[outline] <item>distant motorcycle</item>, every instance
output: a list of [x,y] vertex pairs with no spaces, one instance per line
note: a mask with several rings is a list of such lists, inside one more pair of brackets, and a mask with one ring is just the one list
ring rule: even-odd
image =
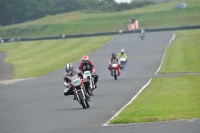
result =
[[87,101],[86,98],[85,93],[86,93],[83,88],[85,87],[83,83],[82,79],[79,78],[78,75],[73,75],[75,76],[72,76],[70,85],[71,85],[72,88],[73,86],[74,94],[74,95],[77,101],[81,104],[84,109],[88,108],[90,107],[88,99]]
[[140,33],[140,36],[143,41],[145,37],[144,33]]
[[93,79],[92,75],[90,71],[84,71],[83,77],[84,81],[83,81],[85,85],[87,91],[90,96],[94,95],[93,94],[93,90],[95,89],[94,81],[94,77]]
[[125,57],[120,57],[120,59],[122,70],[124,70],[126,66],[126,62],[127,64],[126,59]]
[[118,71],[118,62],[117,61],[113,61],[111,64],[111,68],[112,76],[113,76],[115,80],[117,80],[117,76],[119,76]]
[[122,30],[119,30],[119,35],[123,35],[123,34]]

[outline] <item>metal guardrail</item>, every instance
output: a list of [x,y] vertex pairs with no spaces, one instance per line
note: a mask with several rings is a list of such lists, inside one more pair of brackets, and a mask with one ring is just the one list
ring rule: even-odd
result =
[[[70,35],[66,35],[62,34],[64,35],[54,36],[45,37],[31,38],[20,38],[20,41],[28,41],[43,40],[61,39],[67,38],[71,38],[86,37],[98,36],[113,35],[117,35],[120,33],[118,32],[101,32],[103,33],[99,33],[83,34]],[[145,29],[146,32],[155,32],[168,31],[183,30],[199,29],[200,29],[200,25],[196,26],[188,26],[176,27],[160,28],[149,29]],[[123,31],[123,34],[138,33],[140,33],[140,30],[137,30],[133,31]],[[10,39],[4,39],[4,42],[9,42]]]

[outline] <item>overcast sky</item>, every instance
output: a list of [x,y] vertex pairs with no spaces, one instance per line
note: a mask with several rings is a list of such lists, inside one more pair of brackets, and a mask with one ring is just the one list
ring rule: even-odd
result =
[[118,3],[125,2],[130,3],[132,1],[130,0],[114,0]]

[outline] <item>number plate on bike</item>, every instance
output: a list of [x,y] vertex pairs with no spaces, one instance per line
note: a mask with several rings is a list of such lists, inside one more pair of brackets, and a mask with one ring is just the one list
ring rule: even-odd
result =
[[90,71],[86,71],[85,73],[84,71],[84,75],[89,76],[90,75]]
[[117,64],[112,64],[113,69],[114,68],[117,67]]
[[78,79],[76,79],[72,81],[72,83],[75,87],[76,86],[80,85],[80,80]]

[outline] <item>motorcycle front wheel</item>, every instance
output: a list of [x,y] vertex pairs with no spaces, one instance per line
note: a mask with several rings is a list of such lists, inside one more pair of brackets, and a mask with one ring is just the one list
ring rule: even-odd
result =
[[114,70],[114,79],[117,80],[117,77],[116,70]]
[[84,109],[88,108],[87,107],[86,103],[83,97],[83,94],[80,90],[78,93],[77,91],[79,99],[81,104],[83,108]]
[[126,69],[125,68],[125,63],[123,61],[122,66],[122,70]]

